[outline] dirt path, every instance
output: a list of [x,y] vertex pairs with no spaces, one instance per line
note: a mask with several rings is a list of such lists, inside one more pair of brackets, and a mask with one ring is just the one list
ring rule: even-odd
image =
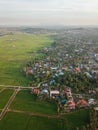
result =
[[20,113],[28,115],[37,116],[51,118],[59,118],[63,115],[65,115],[75,113],[80,111],[84,109],[82,109],[73,111],[65,113],[61,113],[57,115],[58,114],[54,115],[44,114],[40,113],[27,111],[19,110],[12,109],[8,109],[8,112],[13,112]]
[[27,115],[38,116],[51,118],[59,118],[61,116],[59,115],[51,115],[47,114],[37,113],[27,111],[17,110],[8,109],[9,112],[13,112],[25,114]]

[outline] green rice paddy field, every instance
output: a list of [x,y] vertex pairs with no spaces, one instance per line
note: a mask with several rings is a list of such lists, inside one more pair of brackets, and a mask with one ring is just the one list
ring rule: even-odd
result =
[[31,91],[25,90],[21,90],[16,96],[16,97],[13,102],[11,106],[11,109],[26,111],[37,113],[46,114],[53,115],[57,114],[57,107],[55,103],[47,102],[43,101],[39,101],[39,99],[37,102],[34,96],[29,92]]
[[0,109],[3,109],[6,104],[8,101],[10,97],[13,93],[13,90],[11,89],[7,89],[3,90],[0,94]]
[[28,61],[32,59],[35,54],[31,52],[35,52],[40,48],[44,46],[47,46],[51,44],[51,39],[50,41],[49,35],[42,34],[40,35],[28,34],[26,33],[16,32],[12,35],[7,35],[0,37],[0,84],[3,85],[16,85],[27,86],[29,81],[26,78],[26,77],[21,74],[20,70],[23,65]]
[[[14,112],[7,112],[6,114],[0,122],[0,130],[75,130],[76,126],[81,128],[82,126],[87,124],[89,120],[89,111],[87,110],[81,110],[73,113],[69,113],[58,117],[53,116],[56,115],[56,106],[55,104],[38,101],[37,102],[31,93],[27,90],[21,90],[16,96],[10,107],[10,109]],[[13,89],[4,89],[0,94],[0,110],[3,108],[8,101],[13,92]],[[35,113],[37,115],[35,116],[29,115],[27,112],[31,113]],[[14,110],[18,110],[20,111],[19,113],[15,112],[14,111]],[[44,113],[46,116],[47,117],[43,117]],[[24,113],[20,112],[23,111]]]
[[[88,115],[88,114],[87,110],[82,110],[73,114],[69,114],[64,117],[66,118],[50,118],[46,117],[34,116],[28,115],[21,113],[8,112],[5,116],[0,122],[0,129],[3,130],[76,130],[76,126],[80,127],[80,128],[87,123]],[[84,119],[84,116],[86,120],[82,120]]]
[[15,113],[9,112],[7,114],[0,123],[0,129],[3,130],[64,130],[60,128],[59,129],[58,124],[59,120],[57,119],[50,119],[46,117],[44,117],[30,116],[23,114],[19,113]]

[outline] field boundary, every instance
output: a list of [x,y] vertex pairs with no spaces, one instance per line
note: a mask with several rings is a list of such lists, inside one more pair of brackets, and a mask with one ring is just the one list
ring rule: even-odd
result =
[[18,110],[12,109],[8,109],[8,112],[12,112],[21,113],[28,115],[37,116],[43,117],[54,118],[59,118],[61,116],[59,115],[52,115],[39,113],[27,111]]

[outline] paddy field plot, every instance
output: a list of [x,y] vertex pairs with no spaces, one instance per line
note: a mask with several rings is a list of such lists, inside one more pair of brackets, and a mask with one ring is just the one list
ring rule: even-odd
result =
[[[62,118],[55,118],[55,119],[53,118],[43,117],[27,115],[22,113],[8,112],[6,114],[2,120],[0,122],[0,129],[5,130],[62,130],[66,129],[71,130],[76,130],[76,126],[79,126],[80,128],[87,123],[89,122],[86,120],[84,120],[85,118],[88,119],[88,113],[86,110],[85,113],[84,113],[81,112],[85,112],[83,111],[80,112],[75,112],[77,113],[71,114],[71,113]],[[83,113],[82,114],[83,114],[83,115],[79,117],[79,114]],[[74,116],[79,118],[75,119],[77,118],[74,118]]]
[[59,127],[61,126],[58,126],[59,120],[57,119],[50,119],[46,117],[40,117],[27,115],[19,113],[8,112],[5,116],[1,122],[0,120],[0,129],[3,130],[64,130]]
[[15,91],[12,89],[7,89],[3,90],[0,94],[0,109],[3,109],[6,104],[8,101],[10,97],[13,93]]
[[33,95],[31,94],[29,90],[21,90],[23,91],[19,91],[14,100],[13,103],[12,103],[10,108],[13,110],[15,109],[16,110],[28,111],[30,112],[39,113],[52,115],[57,114],[57,107],[55,103],[48,102],[42,101],[37,101],[35,100]]

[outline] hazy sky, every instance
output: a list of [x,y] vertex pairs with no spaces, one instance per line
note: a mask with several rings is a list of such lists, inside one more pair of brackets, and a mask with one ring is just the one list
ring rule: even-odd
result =
[[50,25],[48,24],[53,25],[98,25],[98,0],[0,0],[0,25]]

